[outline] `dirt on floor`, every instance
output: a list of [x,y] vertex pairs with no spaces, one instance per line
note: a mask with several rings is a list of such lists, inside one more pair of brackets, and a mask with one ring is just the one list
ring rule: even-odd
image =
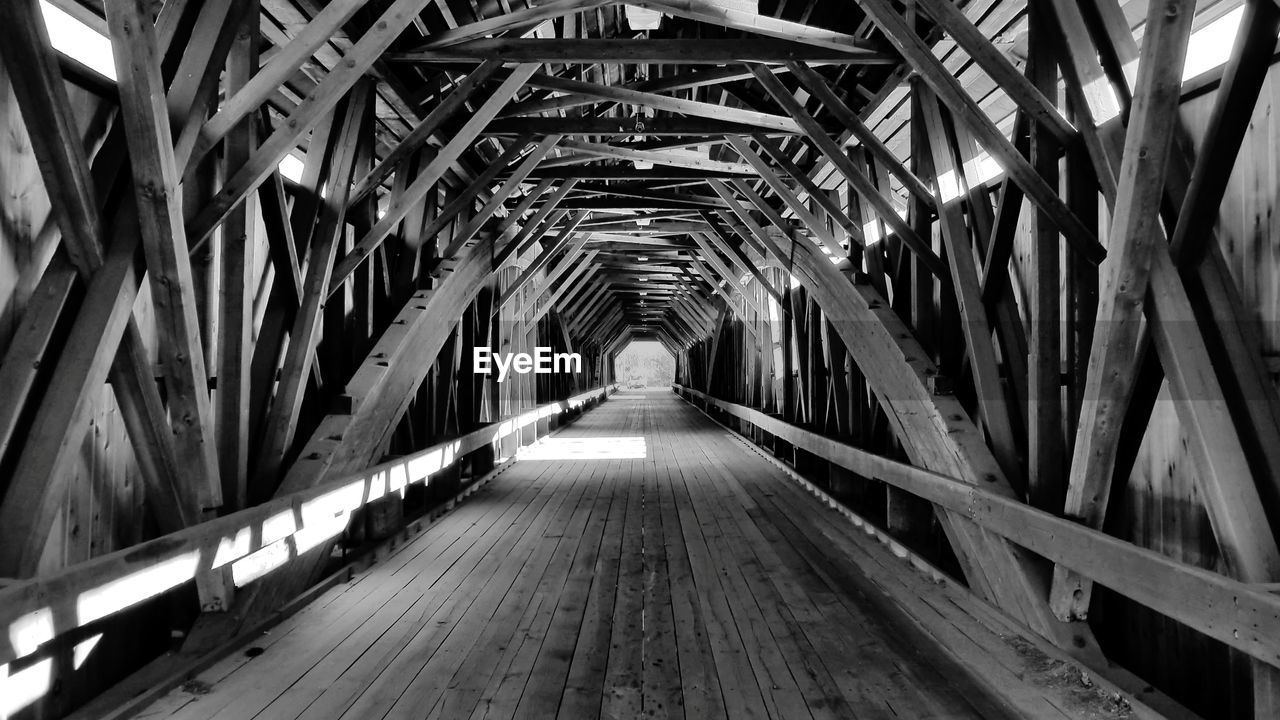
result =
[[1098,719],[1133,718],[1134,714],[1131,706],[1123,696],[1108,691],[1094,683],[1086,672],[1076,665],[1050,656],[1021,636],[1003,636],[1004,641],[1013,648],[1026,663],[1028,671],[1023,678],[1043,687],[1055,689],[1067,706],[1063,708],[1075,715]]

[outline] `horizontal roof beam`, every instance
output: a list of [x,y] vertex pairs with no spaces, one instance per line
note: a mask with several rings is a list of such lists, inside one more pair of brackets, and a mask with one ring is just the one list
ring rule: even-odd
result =
[[[759,133],[759,126],[708,118],[688,117],[646,117],[639,116],[627,118],[595,117],[525,117],[500,119],[493,122],[484,130],[483,135],[510,136],[553,134],[570,135],[610,135],[629,136],[633,135],[668,136],[738,135]],[[791,130],[779,129],[770,132],[787,135],[799,134]],[[833,134],[838,134],[838,130],[829,127]]]
[[529,175],[530,180],[547,179],[615,180],[642,181],[650,180],[667,181],[691,181],[749,179],[754,179],[754,173],[686,168],[658,165],[648,170],[638,170],[629,164],[612,166],[590,167],[559,167],[539,168]]
[[821,62],[835,64],[896,64],[900,60],[895,54],[864,48],[833,49],[804,44],[782,39],[633,39],[620,42],[614,39],[484,38],[445,47],[388,55],[388,61],[406,63],[440,63],[496,59],[508,62],[530,62],[564,64],[624,64],[643,63],[716,65],[746,62],[762,62],[781,63],[791,61]]

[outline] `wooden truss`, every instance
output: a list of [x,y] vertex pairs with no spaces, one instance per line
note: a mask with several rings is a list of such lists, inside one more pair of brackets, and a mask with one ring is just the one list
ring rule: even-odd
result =
[[[487,14],[444,0],[177,0],[72,2],[110,37],[117,77],[93,119],[77,116],[36,0],[0,2],[0,49],[61,237],[0,364],[0,465],[12,471],[0,487],[0,575],[23,580],[0,591],[0,607],[38,610],[39,598],[127,576],[127,564],[105,555],[85,570],[41,564],[91,402],[107,383],[119,406],[158,532],[204,552],[254,522],[252,550],[263,548],[263,508],[287,508],[394,455],[435,446],[612,382],[612,357],[631,340],[658,340],[677,358],[682,392],[779,440],[797,464],[813,453],[831,462],[831,488],[878,496],[888,530],[942,542],[967,586],[1015,621],[1104,667],[1088,618],[1096,581],[1250,656],[1256,717],[1280,714],[1275,596],[1260,590],[1280,581],[1280,403],[1262,354],[1262,340],[1214,238],[1218,209],[1274,52],[1280,12],[1270,0],[1250,0],[1199,152],[1183,139],[1178,110],[1194,1],[1152,2],[1139,47],[1116,0],[957,3],[945,0],[778,3],[772,15],[705,0],[636,0],[667,17],[661,29],[637,38],[613,0],[536,0]],[[1103,533],[1109,503],[1124,487],[1161,388],[1166,386],[1198,471],[1197,488],[1226,576],[1188,567]],[[333,540],[291,541],[289,563],[237,592],[228,569],[202,558],[193,574],[205,612],[190,643],[265,619],[317,578]],[[589,367],[571,379],[498,385],[471,372],[467,353],[481,344],[524,349],[545,342],[584,353]],[[990,39],[1024,17],[1028,56],[1014,59]],[[1140,585],[1167,580],[1189,599],[1180,606]],[[299,178],[281,175],[287,158],[303,161]],[[59,632],[81,626],[55,612]]]

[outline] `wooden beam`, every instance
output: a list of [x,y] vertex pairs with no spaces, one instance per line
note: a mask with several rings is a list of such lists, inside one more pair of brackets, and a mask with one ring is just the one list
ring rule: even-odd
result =
[[[173,82],[166,99],[172,132],[175,139],[175,165],[180,176],[185,175],[202,126],[210,111],[215,108],[218,97],[219,81],[237,37],[246,23],[253,25],[255,38],[260,37],[256,31],[260,24],[260,8],[251,0],[218,0],[204,3],[199,10],[173,77]],[[157,20],[158,46],[164,56],[171,40],[165,37],[173,23],[162,17]],[[171,6],[160,13],[166,17],[179,14],[176,6]]]
[[[451,198],[448,204],[439,210],[436,215],[417,237],[417,241],[406,237],[410,247],[419,247],[421,242],[431,242],[464,211],[474,207],[475,201],[482,193],[490,188],[492,184],[528,147],[532,140],[531,136],[522,136],[511,143],[498,158],[497,158],[461,192]],[[358,247],[358,252],[367,254],[366,250]],[[345,267],[342,274],[346,274]]]
[[[758,193],[746,181],[732,181],[730,184],[734,189],[748,204],[752,208],[765,217],[766,221],[776,229],[778,236],[785,242],[791,240],[799,228],[790,223]],[[816,247],[819,243],[813,243]]]
[[1233,50],[1204,135],[1170,243],[1172,255],[1181,259],[1180,264],[1191,265],[1203,258],[1214,237],[1214,226],[1243,140],[1251,125],[1252,113],[1270,69],[1280,22],[1280,8],[1273,2],[1255,1],[1246,2],[1239,27],[1241,36]]
[[[137,295],[139,279],[135,261],[137,234],[126,234],[114,247],[88,286],[82,310],[76,315],[68,337],[68,345],[56,363],[51,384],[30,425],[26,441],[0,509],[5,536],[0,546],[0,573],[17,577],[29,577],[37,572],[39,560],[72,477],[70,464],[78,455],[88,413],[109,373],[127,324],[131,321],[133,301]],[[180,496],[173,485],[163,484],[153,489],[149,483],[148,490],[160,525],[173,532],[197,520],[195,498]]]
[[708,183],[716,193],[722,197],[729,206],[729,213],[722,213],[722,217],[736,217],[748,231],[739,235],[746,241],[753,244],[753,248],[765,257],[784,257],[786,254],[776,242],[770,237],[769,233],[752,218],[747,210],[738,200],[734,193],[727,184],[719,181],[713,181]]
[[[423,484],[450,465],[442,458],[466,455],[548,417],[606,399],[617,387],[604,386],[534,408],[507,426],[488,426],[424,448],[419,452],[388,462],[364,465],[360,470],[315,480],[296,492],[286,493],[273,500],[68,567],[40,577],[2,585],[0,592],[0,665],[14,662],[34,652],[21,638],[32,617],[49,618],[52,636],[42,644],[102,619],[112,617],[190,581],[195,576],[249,556],[272,544],[269,535],[262,532],[263,525],[285,514],[301,519],[296,529],[281,540],[294,560],[276,571],[277,576],[296,569],[299,544],[340,535],[356,510],[385,495],[387,476],[403,476],[409,484]],[[127,587],[132,592],[110,595],[86,613],[83,599],[106,587]],[[250,588],[261,585],[266,578],[257,580]]]
[[[599,251],[593,250],[583,255],[580,262],[576,263],[573,271],[546,297],[540,308],[535,306],[533,316],[525,319],[526,326],[531,326],[537,323],[560,299],[569,289],[576,287],[578,283],[583,282],[599,270],[599,266],[592,263]],[[535,298],[532,303],[536,305],[539,298]]]
[[581,212],[574,215],[560,232],[556,240],[543,249],[535,259],[523,270],[518,278],[505,290],[501,294],[494,304],[499,309],[519,294],[528,283],[549,264],[552,258],[564,248],[566,257],[575,257],[585,244],[589,236],[582,234],[570,247],[569,242],[574,236],[576,227],[586,218],[588,213]]
[[836,224],[844,230],[857,245],[865,246],[866,240],[862,226],[851,218],[830,195],[814,183],[806,173],[802,171],[773,139],[761,134],[754,134],[751,139],[778,165],[784,175],[788,175],[808,194],[809,198],[823,208]]
[[[432,108],[431,112],[419,123],[364,177],[358,181],[352,195],[352,203],[360,202],[376,189],[387,176],[413,154],[422,149],[429,139],[436,134],[444,123],[458,112],[475,92],[492,78],[501,67],[501,62],[488,61],[483,63],[456,85],[451,93]],[[471,184],[479,183],[479,178]]]
[[866,43],[851,35],[736,8],[707,0],[637,0],[630,4],[688,19],[768,37],[780,38],[818,47],[854,52],[867,49]]
[[932,50],[913,30],[889,0],[864,0],[860,6],[959,121],[964,123],[1009,176],[1023,188],[1028,198],[1051,218],[1066,238],[1085,257],[1099,263],[1106,254],[1093,232],[1076,218],[1054,188],[1049,186],[1003,135],[974,99],[970,97],[957,80],[933,54]]
[[936,200],[951,282],[960,314],[962,331],[973,377],[980,415],[998,459],[1007,476],[1018,476],[1021,470],[1011,422],[1011,414],[999,376],[999,369],[991,340],[992,332],[981,297],[973,250],[962,207],[962,194],[953,186],[959,183],[961,175],[937,99],[921,87],[925,94],[920,98],[923,120],[927,129],[938,196]]
[[[992,292],[989,296],[984,293],[982,298],[1000,343],[1007,398],[1013,417],[1015,438],[1019,443],[1019,450],[1025,452],[1023,431],[1028,425],[1028,355],[1027,329],[1019,305],[1021,297],[1012,292],[1012,276],[1008,270],[1009,262],[1007,255],[999,271],[992,279]],[[1016,230],[1016,214],[1011,218],[993,214],[989,193],[983,181],[983,171],[977,159],[980,155],[977,142],[964,126],[952,123],[948,126],[955,134],[958,159],[969,159],[960,163],[967,191],[966,199],[970,214],[971,234],[979,260],[991,260],[993,238],[999,223],[1013,221]],[[1012,197],[1002,197],[1006,214]],[[1047,155],[1043,161],[1053,163],[1056,169],[1057,155],[1052,155],[1052,161]],[[1057,237],[1055,228],[1049,224],[1045,230]],[[1061,372],[1052,379],[1061,386]],[[1004,183],[1005,191],[1017,186],[1011,183]],[[1015,121],[1015,128],[1029,123]],[[1060,250],[1054,249],[1051,254],[1056,259]],[[1050,373],[1046,368],[1045,377],[1047,386]],[[1019,205],[1022,196],[1015,192]],[[1054,507],[1061,507],[1061,497]],[[1084,265],[1091,269],[1092,265],[1085,261]],[[1053,328],[1061,324],[1055,320]]]
[[[595,184],[582,184],[577,187],[578,195],[600,198],[618,197],[667,202],[678,204],[702,204],[713,210],[722,207],[722,202],[712,196],[696,194],[690,191],[670,191],[654,189],[644,185],[628,183],[611,185]],[[635,218],[621,218],[623,222],[630,221],[634,222]],[[665,216],[676,215],[674,211]],[[647,217],[651,221],[659,218]],[[615,218],[613,222],[617,223],[619,219]]]
[[[509,118],[496,120],[484,130],[483,135],[509,136],[530,133],[537,135],[550,134],[600,136],[716,136],[728,134],[751,134],[761,130],[758,126],[722,120],[698,117],[635,117],[531,117]],[[771,130],[778,134],[791,134],[783,130]]]
[[[1117,185],[1118,191],[1111,227],[1111,257],[1104,265],[1096,327],[1069,476],[1065,514],[1088,526],[1099,527],[1107,506],[1122,425],[1140,363],[1135,357],[1154,251],[1165,252],[1159,247],[1161,236],[1159,211],[1164,192],[1165,174],[1173,146],[1183,66],[1194,8],[1192,0],[1172,0],[1152,6]],[[1057,576],[1053,595],[1055,612],[1061,617],[1075,617],[1087,612],[1087,604],[1080,603],[1089,592],[1064,592],[1070,580]]]
[[[533,235],[525,231],[527,226],[537,221],[534,219],[545,215],[541,212],[547,204],[556,200],[559,192],[554,193],[539,205],[526,222],[525,217],[544,196],[556,182],[552,180],[542,180],[524,194],[516,206],[505,209],[506,215],[495,221],[490,221],[481,230],[486,240],[495,241],[499,238],[506,239],[510,238],[513,244],[520,242],[521,237],[526,240]],[[515,245],[517,254],[527,248]],[[553,206],[549,212],[555,212],[557,207]],[[548,225],[545,230],[551,230]],[[535,226],[534,231],[540,229]]]
[[534,0],[525,6],[470,23],[456,26],[444,31],[432,34],[425,43],[412,51],[418,51],[443,48],[477,38],[497,35],[506,31],[527,27],[570,14],[589,11],[611,4],[614,0]]
[[[760,175],[760,177],[773,192],[810,231],[817,237],[833,256],[838,258],[847,257],[848,254],[835,235],[827,226],[824,220],[817,217],[799,198],[796,194],[750,146],[743,138],[735,136],[725,136],[728,142]],[[857,238],[861,239],[861,228],[855,230]],[[845,228],[855,227],[851,221]]]
[[1210,351],[1201,336],[1179,331],[1178,325],[1195,324],[1195,312],[1169,255],[1157,247],[1152,254],[1152,263],[1163,268],[1151,274],[1151,303],[1148,313],[1150,332],[1169,380],[1170,391],[1180,423],[1187,433],[1199,472],[1197,484],[1215,539],[1232,575],[1246,582],[1264,583],[1280,581],[1280,553],[1261,498],[1221,386],[1213,367]]
[[888,64],[897,62],[896,56],[865,47],[834,49],[799,43],[786,39],[663,39],[635,38],[622,41],[611,38],[528,38],[503,37],[477,39],[440,48],[388,55],[389,62],[438,63],[487,60],[557,64],[625,64],[646,63],[679,65],[801,61],[834,64]]
[[796,133],[801,131],[791,118],[716,104],[678,98],[647,92],[546,75],[540,75],[530,80],[530,85],[560,92],[569,92],[626,104],[652,108],[697,117],[733,122],[769,130]]
[[[1258,509],[1267,505],[1256,496],[1263,489],[1274,491],[1274,485],[1253,486],[1246,482],[1251,473],[1256,477],[1274,477],[1275,473],[1244,466],[1243,431],[1273,426],[1274,395],[1269,380],[1256,380],[1258,353],[1245,342],[1248,321],[1221,321],[1222,316],[1243,318],[1233,297],[1235,286],[1215,249],[1203,262],[1184,269],[1181,279],[1174,264],[1186,258],[1167,257],[1159,243],[1152,258],[1150,291],[1144,308],[1160,362],[1148,356],[1132,390],[1136,407],[1129,409],[1130,420],[1149,416],[1162,375],[1167,371],[1182,425],[1188,429],[1189,445],[1201,470],[1199,488],[1225,556],[1229,555],[1231,572],[1240,577],[1259,577],[1275,572],[1275,540],[1264,518],[1258,517]],[[1078,78],[1100,75],[1093,58],[1084,52],[1083,20],[1071,4],[1054,4],[1069,62],[1062,64]],[[1051,597],[1056,613],[1077,618],[1086,611],[1092,585],[1076,573],[1059,568],[1055,573]],[[1089,104],[1089,110],[1103,119],[1099,129],[1101,155],[1094,158],[1100,175],[1116,173],[1120,163],[1118,146],[1127,139],[1123,125],[1104,113],[1110,106]],[[1245,412],[1228,416],[1224,409],[1224,381],[1260,388],[1249,393]],[[1174,203],[1193,202],[1186,192],[1184,169],[1171,169],[1164,180],[1164,196]],[[1275,697],[1268,689],[1273,670],[1255,676],[1255,702],[1274,708]],[[1208,348],[1217,341],[1229,348],[1221,367]],[[1207,300],[1191,301],[1182,280],[1200,288]],[[1140,330],[1137,355],[1150,354]],[[1087,517],[1099,524],[1106,505]],[[1210,162],[1219,163],[1224,153],[1219,148]],[[1068,513],[1076,498],[1068,494]],[[1121,88],[1116,95],[1128,97],[1127,88]],[[1170,165],[1177,165],[1182,158],[1173,156]],[[1216,333],[1221,336],[1210,341],[1207,336]]]
[[583,181],[600,180],[655,181],[673,181],[690,182],[710,180],[751,179],[751,173],[683,168],[672,165],[656,165],[650,170],[641,170],[622,165],[600,167],[554,168],[537,169],[530,177],[536,179],[550,178],[555,179],[579,179]]
[[936,274],[940,277],[947,275],[947,269],[931,248],[902,218],[893,206],[865,175],[854,166],[841,147],[825,133],[812,117],[769,69],[759,65],[751,65],[754,76],[776,101],[785,108],[805,130],[805,134],[850,183],[858,193],[913,252]]
[[[1065,440],[1063,432],[1061,334],[1061,306],[1062,286],[1059,254],[1060,240],[1056,229],[1041,210],[1032,217],[1030,265],[1030,277],[1027,289],[1027,315],[1030,321],[1027,389],[1027,499],[1032,505],[1050,512],[1062,507],[1065,496]],[[1049,100],[1057,98],[1058,72],[1047,30],[1047,9],[1032,5],[1029,9],[1029,56],[1026,72],[1031,84]],[[1031,130],[1031,162],[1050,185],[1058,186],[1061,148],[1052,135],[1048,124],[1042,122]],[[999,266],[1004,278],[1005,266]]]
[[368,4],[368,0],[335,0],[326,4],[321,12],[316,14],[308,24],[294,35],[288,44],[273,56],[270,61],[222,104],[217,113],[204,124],[200,131],[198,140],[192,150],[189,162],[198,162],[243,120],[265,103],[267,99],[297,73],[305,63],[310,61],[317,50],[327,43],[357,11]]
[[35,388],[42,360],[55,343],[55,334],[59,319],[69,304],[77,276],[76,268],[70,264],[64,251],[59,251],[51,258],[33,292],[0,364],[0,387],[5,387],[8,401],[0,405],[0,458],[4,458],[9,451],[21,422],[27,402]]
[[904,166],[884,143],[835,93],[824,79],[814,70],[805,64],[792,61],[785,66],[822,104],[824,109],[838,119],[860,143],[870,151],[872,155],[902,182],[909,192],[932,208],[934,201],[932,191],[922,180]]
[[574,298],[564,310],[564,314],[569,318],[568,323],[570,332],[576,336],[581,336],[582,323],[590,319],[602,304],[608,304],[611,298],[605,284],[596,281],[584,284],[584,291]]
[[[0,49],[8,66],[26,68],[24,72],[9,75],[47,191],[55,199],[51,211],[62,233],[62,248],[71,264],[88,285],[108,286],[108,280],[94,281],[106,266],[98,204],[86,154],[81,149],[81,138],[37,1],[26,0],[0,4]],[[178,523],[190,518],[174,512],[164,499],[177,496],[185,502],[190,494],[181,491],[188,476],[181,473],[174,453],[173,436],[154,380],[153,365],[132,317],[126,322],[109,374],[128,434],[137,456],[141,475],[163,523]],[[66,473],[56,471],[19,474],[6,495],[23,499],[6,503],[2,513],[18,513],[0,525],[20,540],[0,542],[0,547],[11,552],[1,563],[6,568],[24,566],[33,570],[48,532],[46,528],[25,528],[21,524],[40,517],[39,505],[59,496],[59,483],[66,479]],[[132,208],[127,206],[117,215],[118,237],[137,237]],[[113,342],[101,332],[86,334],[85,346],[113,349]],[[115,316],[107,307],[85,307],[79,314],[95,313],[101,328]],[[132,306],[124,291],[110,301],[118,307]],[[62,382],[77,383],[80,377],[69,374],[58,375]],[[115,168],[104,169],[104,181],[114,180]],[[64,420],[66,436],[77,423],[71,418]],[[48,448],[35,451],[37,457],[52,455]],[[82,372],[87,375],[95,366],[91,360]],[[78,349],[80,358],[88,359],[83,347]],[[97,389],[89,383],[80,383],[80,387]],[[110,294],[102,291],[94,297],[103,298]],[[72,441],[56,441],[59,447]]]
[[[547,295],[554,285],[568,274],[570,278],[575,277],[579,270],[589,262],[584,259],[589,256],[593,259],[599,254],[600,250],[591,250],[583,253],[583,244],[575,243],[569,248],[575,252],[566,252],[555,266],[548,269],[545,276],[531,291],[522,303],[523,307],[518,312],[527,313],[536,308],[540,300]],[[527,321],[527,315],[522,315],[522,321]]]
[[700,315],[694,312],[692,304],[687,300],[682,298],[671,303],[669,307],[668,316],[671,320],[671,325],[681,331],[676,334],[685,339],[686,345],[691,345],[711,331],[711,321],[702,319]]
[[714,398],[680,385],[676,391],[691,394],[793,444],[859,474],[898,487],[953,512],[969,515],[980,525],[1044,557],[1072,567],[1137,602],[1269,664],[1280,667],[1280,626],[1265,631],[1260,628],[1275,626],[1280,615],[1280,597],[1256,585],[1233,580],[1215,572],[1173,560],[1158,552],[1137,546],[1032,507],[1014,498],[937,473],[893,461],[789,424],[753,409]]
[[[714,160],[693,155],[667,151],[642,150],[599,143],[570,140],[562,142],[562,147],[576,155],[594,158],[604,158],[648,162],[654,165],[664,165],[697,170],[732,174],[736,176],[747,175],[751,170],[748,165]],[[627,179],[638,179],[637,175],[632,174]]]
[[[601,297],[601,301],[593,304],[589,312],[585,312],[575,325],[576,328],[590,327],[594,329],[592,335],[597,342],[603,341],[604,335],[597,331],[608,326],[621,311],[617,300],[606,290]],[[581,332],[580,329],[573,332]]]
[[[557,135],[551,135],[543,138],[533,149],[520,165],[468,223],[455,232],[448,245],[440,251],[441,258],[447,261],[457,255],[465,245],[469,243],[496,211],[562,138]],[[543,179],[525,197],[520,204],[507,217],[513,222],[532,206],[550,186],[553,181]]]
[[717,316],[712,326],[710,338],[710,344],[704,359],[706,364],[703,384],[706,391],[710,392],[714,378],[716,366],[716,360],[718,356],[722,337],[724,333],[725,324],[730,320],[729,311],[732,307],[732,303],[721,305],[717,312]]
[[763,313],[761,306],[754,296],[744,287],[740,280],[740,276],[735,276],[733,272],[717,255],[713,246],[703,236],[694,236],[703,252],[707,264],[711,265],[710,269],[690,251],[689,256],[692,260],[692,264],[704,278],[711,282],[718,283],[719,278],[723,278],[732,287],[736,289],[746,305],[750,306],[757,313]]
[[[749,72],[736,66],[677,73],[648,80],[642,80],[621,84],[622,88],[644,92],[657,93],[666,93],[724,84],[751,78]],[[541,113],[551,113],[601,102],[596,98],[571,93],[545,99],[537,100],[532,99],[513,105],[498,116],[504,118],[522,115],[533,115]]]
[[[554,211],[546,222],[537,222],[536,216],[527,221],[511,240],[511,245],[515,248],[507,259],[507,264],[515,263],[527,254],[534,244],[546,239],[557,239],[566,235],[565,229],[571,227],[576,229],[578,225],[575,218],[571,217],[568,211]],[[508,265],[504,264],[495,269],[500,270]],[[557,231],[554,235],[550,234],[553,229]],[[565,221],[565,225],[560,225],[561,221]]]
[[673,199],[646,199],[630,197],[605,197],[582,197],[566,199],[558,205],[558,209],[573,210],[612,211],[682,211],[691,213],[716,208],[716,204],[696,200],[684,201]]
[[[598,272],[593,272],[590,276],[575,284],[560,298],[560,309],[557,314],[563,315],[575,308],[580,306],[580,301],[584,300],[598,285],[596,281],[600,279],[607,279],[610,275],[606,272],[607,268],[599,259],[604,253],[598,249],[595,262]],[[573,252],[581,252],[583,248],[579,248]]]
[[[709,263],[724,277],[731,280],[732,284],[741,287],[745,294],[755,276],[747,267],[743,266],[737,255],[730,250],[724,249],[719,237],[715,233],[706,232],[692,235],[698,246],[707,257]],[[750,300],[752,305],[759,308],[759,302],[754,296]],[[720,258],[719,253],[724,253],[725,258]]]
[[[885,411],[895,435],[913,460],[940,473],[943,466],[954,468],[953,475],[1014,496],[1002,469],[955,397],[933,394],[925,379],[937,372],[914,337],[885,300],[868,285],[851,284],[818,250],[806,243],[762,238],[769,254],[801,282],[832,320],[833,324]],[[1061,634],[1075,631],[1053,619],[1043,598],[1043,587],[1036,579],[1041,569],[1032,567],[1000,539],[994,538],[969,523],[963,516],[946,512],[940,517],[972,588],[1047,636],[1067,641]],[[744,209],[739,216],[750,221]]]
[[[248,486],[252,344],[254,329],[253,304],[254,294],[257,205],[252,197],[230,214],[224,228],[220,260],[221,280],[219,291],[217,386],[214,408],[223,504],[226,512],[246,507]],[[228,56],[225,81],[228,97],[244,85],[257,69],[260,11],[258,1],[248,3],[247,19],[237,31],[232,50]],[[228,134],[225,142],[224,165],[229,172],[248,160],[256,139],[256,118],[251,116]],[[276,275],[278,282],[287,283],[290,275]]]
[[948,34],[1022,111],[1055,136],[1060,144],[1069,144],[1075,139],[1076,131],[1060,113],[1055,102],[1017,70],[1004,53],[997,49],[985,33],[977,28],[960,8],[949,0],[919,0],[918,6],[938,23]]
[[708,334],[714,327],[715,318],[708,309],[714,305],[711,299],[696,285],[690,283],[682,276],[678,281],[684,292],[671,304],[674,309],[683,309],[687,315],[687,320],[692,321],[693,328],[701,328],[702,334]]
[[51,204],[51,213],[64,234],[62,246],[67,256],[83,278],[89,279],[103,261],[102,222],[98,209],[94,183],[87,157],[82,148],[81,132],[74,116],[42,15],[38,0],[15,0],[0,4],[0,45],[13,87],[42,177],[50,196],[60,200]]
[[178,177],[156,41],[149,8],[142,0],[124,0],[107,4],[107,22],[110,29],[135,192],[139,223],[156,317],[157,334],[179,464],[192,478],[201,511],[212,511],[223,503],[206,369],[196,309],[189,247],[184,229]]
[[[869,280],[879,292],[888,296],[891,280],[893,283],[895,304],[904,303],[910,296],[908,278],[899,278],[886,271],[889,258],[887,239],[890,235],[885,223],[846,181],[845,193],[850,214],[862,227],[867,242],[853,253],[855,268],[864,269]],[[909,97],[910,119],[909,131],[913,148],[921,148],[912,154],[913,169],[918,170],[923,167],[931,167],[931,162],[926,161],[928,143],[917,142],[919,109],[919,93]],[[921,237],[932,237],[932,231],[927,224],[931,219],[926,208],[932,207],[933,197],[927,204],[912,195],[907,217],[913,221],[911,225]],[[883,192],[888,177],[881,179],[868,163],[866,151],[854,149],[848,152],[849,161],[859,172],[867,177],[877,189]],[[904,266],[923,270],[926,275],[928,271],[910,252],[900,259]],[[932,280],[922,275],[924,284],[932,285]]]
[[746,256],[741,249],[734,243],[730,239],[716,223],[709,223],[712,231],[702,236],[731,257],[740,265],[746,269],[775,301],[781,305],[783,301],[781,296],[765,277],[756,263]]
[[343,278],[362,262],[398,227],[410,210],[423,200],[448,168],[465,152],[471,148],[474,140],[502,106],[523,86],[524,80],[536,70],[537,65],[522,65],[512,71],[508,78],[470,117],[458,132],[418,173],[401,197],[389,203],[383,216],[355,245],[353,250],[335,270],[334,277]]
[[[1181,244],[1172,247],[1174,260],[1192,297],[1198,326],[1182,326],[1186,330],[1198,330],[1215,353],[1212,362],[1240,431],[1246,434],[1252,461],[1257,463],[1256,477],[1268,479],[1262,485],[1265,506],[1270,513],[1280,498],[1280,446],[1270,440],[1280,435],[1280,400],[1262,360],[1261,332],[1253,312],[1244,306],[1231,271],[1216,243],[1204,240],[1197,245],[1211,249],[1203,254],[1193,249],[1186,254]],[[1123,66],[1112,74],[1118,84],[1113,97],[1128,100],[1138,51],[1136,42],[1124,26],[1122,10],[1113,2],[1098,0],[1094,3],[1102,20],[1098,41],[1101,56]],[[1181,154],[1174,156],[1166,184],[1166,206],[1181,207],[1192,201],[1193,172]],[[1160,380],[1157,362],[1148,362],[1135,395],[1142,399],[1141,416],[1149,415]],[[1242,19],[1250,34],[1264,37],[1274,21],[1266,16],[1275,9],[1263,4],[1261,14],[1251,15],[1248,7]],[[1122,124],[1113,121],[1099,131],[1104,152],[1124,136]],[[1245,37],[1236,45],[1232,56],[1238,56],[1251,46],[1258,62],[1268,64],[1257,37]],[[1254,696],[1268,708],[1280,707],[1280,691],[1270,697]],[[1241,96],[1234,91],[1219,95],[1219,100],[1240,106]],[[1089,66],[1091,56],[1074,51],[1071,64]],[[1213,163],[1230,153],[1223,148],[1204,148],[1215,155],[1205,161]],[[1055,7],[1064,18],[1079,14],[1075,7],[1070,5]],[[1233,132],[1219,126],[1215,135],[1224,141]],[[1074,45],[1079,36],[1064,31],[1064,35]],[[1275,513],[1271,513],[1272,526],[1280,524]],[[1203,225],[1185,226],[1190,233]],[[1271,681],[1270,686],[1280,689],[1280,682]],[[1196,203],[1208,199],[1202,194]],[[1076,17],[1076,25],[1084,24]]]
[[[1017,233],[1024,195],[1017,184],[1006,178],[1001,184],[998,196],[998,202],[985,257],[982,276],[984,300],[990,303],[999,300],[1001,295],[1010,289],[1009,268]],[[1029,122],[1019,113],[1014,124],[1014,146],[1030,155]]]
[[[342,63],[332,69],[308,96],[291,111],[288,117],[272,135],[264,141],[248,162],[226,182],[221,190],[193,220],[187,230],[194,246],[203,241],[237,204],[275,169],[281,159],[296,146],[297,142],[321,117],[329,112],[356,82],[381,56],[430,0],[395,0],[346,55]],[[532,68],[521,66],[511,72],[523,81]],[[257,109],[259,102],[246,112]],[[481,32],[478,27],[467,32]],[[509,18],[503,22],[515,22]]]
[[[1066,94],[1071,104],[1088,154],[1094,166],[1099,168],[1119,165],[1120,157],[1109,158],[1111,150],[1102,141],[1103,135],[1114,134],[1116,126],[1122,126],[1126,119],[1122,106],[1121,94],[1126,108],[1132,96],[1132,87],[1116,87],[1101,65],[1098,48],[1094,43],[1079,3],[1068,0],[1051,0],[1054,37]],[[1109,205],[1113,205],[1116,194],[1116,172],[1098,172],[1099,190]],[[1123,150],[1121,141],[1114,147],[1117,153]]]
[[277,386],[256,461],[254,485],[263,490],[272,488],[293,443],[310,370],[315,355],[323,309],[329,293],[333,264],[343,234],[360,133],[365,126],[373,89],[368,82],[355,86],[342,111],[342,120],[337,126],[332,142],[329,184],[331,191],[324,199],[303,281],[303,300],[295,316]]

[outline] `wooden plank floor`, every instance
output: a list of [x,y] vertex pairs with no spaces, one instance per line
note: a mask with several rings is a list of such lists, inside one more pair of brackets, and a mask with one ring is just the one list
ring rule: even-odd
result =
[[[1007,646],[967,614],[947,622],[966,644],[991,647],[984,683],[937,648],[937,641],[881,590],[891,583],[918,583],[924,613],[957,615],[956,605],[855,529],[781,476],[779,470],[666,391],[621,393],[536,449],[379,567],[327,593],[254,644],[252,650],[227,658],[143,711],[148,718],[596,718],[947,718],[1027,716],[1067,717],[1033,687],[1019,687],[1017,660]],[[1006,676],[1018,702],[986,690]]]

